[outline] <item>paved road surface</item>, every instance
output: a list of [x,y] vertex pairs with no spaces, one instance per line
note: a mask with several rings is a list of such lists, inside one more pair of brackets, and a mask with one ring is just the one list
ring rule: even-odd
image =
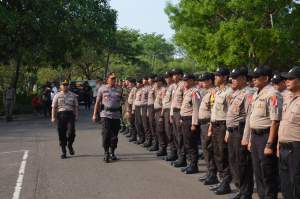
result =
[[[128,143],[124,137],[120,135],[118,154],[121,160],[113,163],[107,164],[102,161],[103,157],[103,151],[101,147],[101,142],[99,126],[92,124],[90,120],[90,114],[86,112],[82,111],[80,120],[77,124],[77,135],[74,147],[76,152],[75,156],[66,160],[61,160],[59,156],[58,137],[55,129],[48,120],[36,117],[20,118],[16,121],[11,123],[0,122],[0,199],[8,199],[13,198],[14,192],[18,193],[18,189],[15,188],[17,180],[19,180],[17,186],[22,187],[19,198],[16,194],[15,199],[121,199],[183,199],[209,199],[228,198],[228,196],[215,196],[208,188],[197,182],[197,178],[203,174],[191,175],[185,175],[178,170],[170,166],[167,162],[157,159],[153,153],[148,152],[140,146]],[[25,150],[28,150],[28,158],[24,157]],[[22,180],[22,169],[26,169]],[[203,172],[204,168],[202,165],[201,169]]]

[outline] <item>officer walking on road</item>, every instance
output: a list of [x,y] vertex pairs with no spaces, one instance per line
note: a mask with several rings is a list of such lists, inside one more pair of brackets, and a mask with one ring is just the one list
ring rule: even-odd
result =
[[60,87],[61,91],[56,94],[53,99],[52,106],[52,118],[51,120],[53,123],[57,121],[57,127],[59,136],[59,140],[62,152],[61,159],[66,159],[67,158],[66,153],[66,146],[68,146],[69,151],[70,155],[74,155],[75,153],[73,148],[73,144],[75,139],[75,123],[78,119],[78,109],[79,107],[77,98],[75,94],[69,91],[69,87],[68,89],[69,83],[66,81],[62,82],[62,83]]
[[[250,141],[253,167],[255,177],[257,186],[257,191],[260,199],[276,199],[278,191],[278,169],[276,153],[277,139],[277,135],[282,113],[282,106],[283,100],[281,95],[270,83],[272,75],[272,69],[267,66],[264,66],[255,68],[252,74],[255,86],[258,90],[253,96],[250,114],[248,120],[246,120],[246,128],[243,136],[247,138],[251,137]],[[250,127],[251,131],[251,136],[247,135]],[[247,140],[244,137],[243,140]]]
[[285,101],[283,108],[283,113],[282,120],[280,124],[278,135],[279,141],[279,163],[282,193],[285,199],[296,199],[300,198],[300,160],[299,156],[300,152],[300,67],[294,67],[285,75],[284,75],[287,79],[287,86],[288,90],[292,92],[291,97]]
[[9,87],[8,87],[6,91],[4,93],[3,97],[3,101],[5,109],[5,113],[6,119],[7,122],[12,121],[13,108],[15,103],[15,89],[11,86]]
[[122,92],[122,88],[116,85],[116,77],[114,73],[111,73],[108,77],[107,84],[103,86],[99,89],[95,105],[93,117],[93,121],[96,122],[97,118],[97,112],[100,107],[100,113],[102,128],[102,135],[103,147],[105,152],[105,156],[104,160],[108,163],[112,160],[117,160],[115,153],[115,149],[117,148],[118,140],[118,134],[120,127],[121,110]]

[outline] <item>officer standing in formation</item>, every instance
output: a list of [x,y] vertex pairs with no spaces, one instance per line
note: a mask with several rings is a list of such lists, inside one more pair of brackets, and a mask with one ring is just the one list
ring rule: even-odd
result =
[[93,121],[96,122],[97,118],[97,113],[100,107],[100,113],[102,128],[102,138],[105,155],[104,159],[107,163],[111,160],[117,160],[115,153],[115,149],[117,148],[118,140],[118,133],[120,129],[120,122],[122,110],[121,109],[121,104],[123,93],[122,88],[116,85],[116,77],[114,73],[113,73],[108,76],[107,80],[107,84],[99,88],[93,114]]
[[211,121],[208,134],[212,136],[213,149],[214,159],[221,181],[220,185],[214,188],[217,195],[221,195],[226,194],[231,192],[230,184],[231,180],[231,174],[229,169],[228,158],[228,147],[225,141],[226,129],[226,116],[228,109],[228,101],[230,100],[233,90],[227,85],[230,72],[227,68],[219,68],[215,73],[215,79],[216,91],[213,96],[214,100],[211,112]]
[[3,96],[3,102],[5,110],[5,114],[6,120],[7,122],[12,121],[13,108],[15,103],[15,98],[16,94],[15,89],[11,86],[10,86],[4,91]]
[[235,186],[239,189],[239,191],[234,198],[252,199],[253,190],[253,175],[251,161],[251,155],[248,150],[247,145],[242,145],[242,139],[244,132],[246,120],[246,114],[251,102],[252,97],[254,93],[254,89],[247,86],[247,82],[248,72],[246,68],[239,68],[232,70],[230,76],[232,79],[232,88],[234,91],[230,100],[227,114],[226,119],[227,133],[228,131],[227,139],[228,147],[229,163],[230,169]]
[[168,140],[168,144],[170,148],[170,151],[166,158],[166,161],[174,161],[176,160],[178,156],[177,155],[176,143],[175,138],[176,140],[175,134],[174,136],[173,126],[170,121],[170,114],[171,104],[174,88],[175,90],[176,85],[173,80],[173,76],[172,72],[166,72],[165,77],[166,83],[166,85],[167,83],[165,92],[163,96],[162,107],[163,114],[164,130],[167,135]]
[[215,90],[214,85],[214,74],[206,72],[207,73],[203,73],[200,77],[200,81],[202,82],[203,88],[203,98],[200,105],[199,110],[199,114],[198,116],[201,135],[201,142],[202,150],[204,155],[204,159],[206,163],[207,169],[207,174],[202,177],[199,178],[199,181],[204,183],[204,185],[213,185],[218,183],[219,182],[217,176],[217,170],[216,165],[214,160],[212,143],[211,136],[208,135],[208,129],[210,124],[211,116],[211,109],[213,105],[214,101]]
[[126,116],[129,123],[129,133],[130,137],[129,142],[133,142],[137,141],[137,132],[135,126],[135,121],[133,109],[134,105],[133,105],[135,98],[137,89],[136,86],[136,80],[132,78],[128,80],[129,84],[128,85],[130,91],[129,92],[128,98],[127,102],[128,104],[126,112]]
[[66,153],[66,146],[68,147],[70,155],[74,155],[75,153],[73,148],[73,144],[75,139],[75,123],[78,119],[78,102],[77,97],[74,93],[70,92],[68,87],[69,83],[65,81],[61,83],[60,89],[61,91],[56,94],[53,99],[52,106],[52,120],[51,118],[52,123],[56,122],[57,120],[57,126],[59,138],[59,142],[61,147],[62,154],[60,158],[65,159],[67,158]]
[[283,77],[287,78],[287,88],[291,93],[290,98],[284,101],[282,121],[281,120],[278,135],[278,144],[279,154],[278,152],[279,159],[279,163],[281,182],[281,187],[282,193],[285,199],[295,199],[300,198],[300,160],[299,156],[300,152],[300,67],[294,67]]
[[251,138],[249,144],[250,144],[254,173],[256,181],[258,194],[260,198],[277,198],[278,188],[278,169],[276,153],[277,135],[282,112],[282,106],[283,100],[281,95],[270,83],[272,75],[272,71],[268,66],[263,66],[255,69],[252,75],[254,79],[254,85],[257,89],[257,90],[253,97],[249,114],[249,118],[246,122],[246,126],[244,136],[250,137],[247,133],[251,132]]
[[185,74],[183,78],[184,82],[184,86],[185,90],[182,103],[180,110],[181,121],[183,139],[184,147],[189,164],[187,167],[181,170],[187,174],[192,174],[198,172],[198,143],[200,136],[198,129],[198,113],[201,100],[200,92],[198,90],[195,86],[195,82],[196,77],[191,74]]

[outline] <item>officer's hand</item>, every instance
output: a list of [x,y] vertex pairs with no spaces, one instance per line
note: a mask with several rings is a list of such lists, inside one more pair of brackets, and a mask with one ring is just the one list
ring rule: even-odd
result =
[[95,115],[93,115],[92,119],[95,124],[97,121],[97,116]]
[[55,123],[56,121],[55,117],[54,119],[53,117],[51,120],[52,123]]
[[269,156],[273,154],[273,149],[266,147],[265,147],[264,151],[264,155],[267,156]]
[[209,125],[208,132],[208,137],[211,137],[212,135],[212,130],[211,125]]
[[175,121],[173,121],[173,116],[170,116],[170,122],[171,124]]
[[248,141],[244,140],[242,140],[241,143],[242,146],[248,146]]
[[279,158],[280,157],[279,146],[277,143],[277,147],[276,156]]
[[248,146],[248,151],[251,152],[251,143],[249,141]]
[[224,139],[225,143],[228,143],[229,133],[230,132],[226,131],[225,138]]
[[192,125],[191,128],[192,133],[193,132],[197,130],[197,129],[196,125]]
[[163,117],[160,117],[159,120],[159,122],[163,122]]

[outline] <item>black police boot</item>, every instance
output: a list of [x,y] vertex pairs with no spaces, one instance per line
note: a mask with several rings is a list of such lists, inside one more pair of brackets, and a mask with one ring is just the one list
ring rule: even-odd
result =
[[198,181],[203,182],[208,178],[210,174],[206,173],[206,174],[200,177],[199,177]]
[[216,175],[212,174],[210,174],[205,180],[203,183],[205,185],[215,185],[219,183],[219,181]]
[[185,171],[185,174],[194,174],[199,172],[198,166],[194,164],[192,164],[188,166]]
[[115,149],[111,149],[111,156],[110,157],[112,161],[114,161],[118,160],[117,156],[115,154]]
[[73,148],[72,144],[68,144],[68,147],[70,155],[75,155],[75,152]]
[[107,163],[111,162],[110,161],[110,156],[109,152],[105,152],[104,162],[105,161]]
[[177,157],[177,152],[175,151],[172,152],[172,150],[167,156],[165,159],[167,161],[173,161],[177,160],[178,156]]
[[149,140],[148,140],[144,143],[143,147],[146,148],[150,147],[152,144],[153,143]]
[[187,164],[186,160],[180,159],[182,160],[177,159],[179,160],[176,160],[173,164],[174,167],[178,168],[182,167],[186,167],[187,165]]
[[144,143],[146,141],[143,139],[139,139],[137,142],[138,145],[140,145]]
[[229,198],[231,199],[240,199],[241,198],[241,194],[242,193],[238,192],[236,193]]
[[230,193],[231,193],[231,191],[230,184],[226,182],[222,182],[220,186],[215,192],[216,195],[224,195]]
[[200,154],[199,152],[198,159],[200,160],[204,160],[204,155],[202,151]]
[[137,140],[136,136],[132,136],[129,140],[129,142],[136,142]]
[[157,157],[166,156],[167,155],[167,151],[166,148],[162,148],[157,152],[156,156],[157,154]]
[[66,153],[67,153],[66,148],[67,147],[63,146],[61,148],[62,152],[61,159],[66,159],[67,158]]
[[159,149],[158,142],[154,142],[153,144],[149,149],[149,151],[153,152],[154,151],[158,151]]

